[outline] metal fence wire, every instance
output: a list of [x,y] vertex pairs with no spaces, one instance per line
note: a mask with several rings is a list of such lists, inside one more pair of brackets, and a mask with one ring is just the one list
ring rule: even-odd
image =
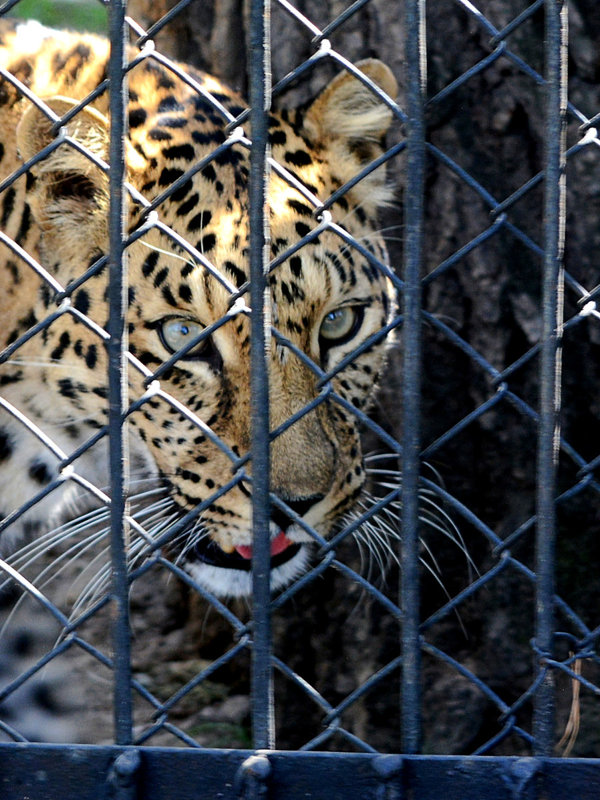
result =
[[[45,145],[1,173],[2,262],[7,274],[23,273],[46,301],[47,314],[23,322],[0,356],[0,458],[17,500],[0,524],[3,624],[0,663],[0,793],[3,798],[295,798],[498,797],[597,798],[600,786],[597,540],[600,526],[597,354],[599,342],[597,181],[585,182],[581,173],[598,173],[597,91],[568,98],[568,27],[596,14],[591,4],[524,0],[510,21],[497,4],[447,0],[428,10],[450,30],[465,30],[466,70],[435,71],[445,33],[428,25],[424,0],[397,3],[404,63],[400,98],[389,96],[336,45],[336,36],[368,19],[376,0],[354,1],[321,26],[286,0],[251,2],[247,14],[249,109],[235,108],[214,88],[152,43],[197,4],[183,0],[146,30],[121,2],[107,2],[110,48],[107,71],[70,111],[37,95],[27,58],[48,31],[28,24],[21,58],[0,65],[2,103],[13,97],[48,121]],[[325,197],[270,154],[269,125],[271,109],[286,107],[286,92],[323,67],[352,74],[394,119],[383,152]],[[392,283],[398,306],[366,341],[332,365],[316,363],[270,315],[269,280],[320,239],[336,240],[346,281],[354,268]],[[370,499],[326,537],[270,484],[274,442],[323,407],[361,424]],[[107,175],[108,247],[61,284],[47,248],[45,261],[27,250],[29,219],[14,230],[9,223],[25,182],[60,148],[79,154],[92,172]],[[137,287],[128,281],[128,253],[144,236],[217,283],[227,298],[227,311],[161,364],[128,353],[127,308]],[[197,93],[198,107],[222,128],[213,150],[186,169],[163,170],[159,188],[126,184],[129,81],[144,68]],[[251,324],[251,440],[238,452],[213,431],[200,402],[188,407],[165,384],[175,368],[188,375],[186,353],[228,324]],[[238,282],[196,241],[181,235],[173,212],[200,171],[217,172],[238,147],[248,152],[249,279]],[[63,351],[79,337],[90,343],[87,374],[98,349],[107,348],[106,390],[97,392],[102,422],[73,443],[57,432],[56,413],[31,416],[14,372],[39,375],[38,409],[47,407],[54,363],[35,363],[31,347],[58,326],[64,331]],[[251,598],[221,599],[171,554],[169,544],[199,528],[204,512],[235,490],[252,496]],[[128,438],[131,419],[154,414],[180,443],[209,440],[229,478],[201,474],[213,487],[209,496],[172,518],[164,490],[135,485],[140,468]],[[543,163],[524,153],[510,193],[502,194],[504,165],[488,150],[485,166],[475,169],[468,156],[478,146],[468,120],[475,106],[503,115],[479,89],[491,74],[496,82],[526,87],[543,121]],[[390,258],[354,234],[342,211],[354,188],[369,180],[375,167],[386,169],[399,190],[382,217]],[[313,541],[311,559],[301,574],[271,592],[272,519],[284,514]],[[338,381],[387,336],[390,340],[380,399],[370,414],[352,402]],[[282,419],[269,395],[272,347],[310,373],[315,392]],[[268,175],[295,189],[308,211],[294,239],[271,247]],[[531,335],[494,351],[485,321],[503,302],[489,282],[507,276]],[[270,52],[287,44],[270,36],[271,13],[310,46],[311,55],[270,87]],[[105,156],[74,132],[74,116],[92,103],[110,115],[110,146]],[[439,232],[435,219],[446,197],[461,199],[464,227]],[[19,458],[28,460],[35,442],[37,491],[27,496],[15,476]],[[459,286],[479,281],[481,306],[465,325]],[[109,288],[101,316],[84,301],[107,272]],[[505,465],[508,489],[484,483],[489,458]],[[72,487],[68,518],[52,519],[53,498]],[[82,465],[105,459],[106,484],[95,485]],[[464,452],[474,468],[467,478],[452,460]],[[80,378],[75,366],[60,390],[68,397]],[[442,124],[456,132],[452,149],[437,135]],[[595,408],[582,408],[581,396],[591,380]],[[0,15],[13,18],[21,3],[4,2]],[[584,415],[581,427],[561,428],[561,419]],[[505,138],[514,134],[510,125],[492,122]],[[16,283],[9,304],[20,302]],[[26,522],[44,517],[46,528]]]

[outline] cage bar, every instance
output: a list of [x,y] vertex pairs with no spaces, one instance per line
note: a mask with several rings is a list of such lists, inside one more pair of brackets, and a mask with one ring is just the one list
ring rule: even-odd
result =
[[268,224],[265,211],[268,175],[268,109],[270,105],[270,84],[269,0],[255,0],[251,3],[249,64],[252,142],[249,185],[251,334],[252,458],[253,555],[252,562],[253,588],[252,717],[254,745],[258,748],[274,748],[273,681],[271,658],[270,592],[269,403],[268,356],[267,337],[270,329],[267,279],[268,267]]
[[404,312],[403,351],[402,516],[402,571],[401,606],[403,610],[402,631],[402,727],[404,752],[412,754],[419,752],[421,735],[421,660],[419,626],[419,564],[419,507],[421,372],[421,275],[424,211],[425,128],[423,115],[426,79],[425,0],[409,0],[406,5],[407,101],[407,155],[403,308]]
[[107,349],[108,353],[109,449],[111,505],[110,510],[113,602],[115,607],[113,619],[114,667],[114,700],[115,740],[117,744],[126,745],[132,742],[131,659],[129,613],[129,586],[127,560],[127,528],[126,513],[127,453],[126,430],[123,422],[127,404],[127,346],[125,317],[127,305],[126,254],[124,246],[126,218],[125,167],[125,139],[127,104],[126,65],[126,46],[127,36],[125,20],[126,2],[115,0],[109,5],[109,20],[111,51],[109,63],[110,97],[109,103],[111,116],[109,189],[110,195],[109,222],[109,275],[110,287]]

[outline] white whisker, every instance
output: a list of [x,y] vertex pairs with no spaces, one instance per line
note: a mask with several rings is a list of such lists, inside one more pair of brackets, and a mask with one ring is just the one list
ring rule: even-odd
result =
[[[374,514],[368,514],[388,493],[402,489],[402,474],[398,466],[400,457],[395,453],[369,453],[364,458],[367,475],[373,491],[365,490],[356,508],[346,516],[346,524],[363,521],[353,535],[361,554],[361,563],[364,563],[364,547],[372,560],[367,570],[370,574],[374,562],[384,576],[391,564],[400,565],[400,551],[402,515],[402,500],[397,495]],[[456,546],[466,560],[470,579],[476,568],[460,530],[439,501],[434,489],[429,486],[419,488],[419,520],[423,526],[420,544],[422,552],[421,561],[425,569],[431,574],[447,596],[448,592],[441,579],[442,570],[435,554],[435,547],[427,537],[428,533],[443,536]],[[436,470],[429,465],[425,465],[434,475],[441,482]]]

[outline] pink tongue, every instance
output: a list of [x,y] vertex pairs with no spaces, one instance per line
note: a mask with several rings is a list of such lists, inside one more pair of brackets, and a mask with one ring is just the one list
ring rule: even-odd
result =
[[[276,556],[293,543],[285,536],[282,530],[271,542],[270,553],[271,551],[271,556]],[[252,546],[240,545],[235,547],[236,551],[244,558],[250,560],[252,557]]]

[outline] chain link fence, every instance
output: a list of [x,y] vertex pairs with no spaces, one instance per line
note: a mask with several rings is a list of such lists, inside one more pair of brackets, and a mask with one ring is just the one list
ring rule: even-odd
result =
[[[48,797],[78,785],[78,796],[164,797],[269,796],[386,797],[407,796],[514,797],[596,797],[600,679],[597,646],[599,500],[597,190],[600,141],[596,129],[600,88],[593,54],[572,50],[569,98],[568,25],[578,34],[596,19],[586,3],[522,2],[510,6],[450,0],[427,10],[422,2],[410,0],[380,18],[402,21],[400,97],[390,96],[339,42],[383,14],[375,0],[356,1],[318,25],[304,6],[273,2],[274,29],[307,42],[311,54],[269,85],[269,18],[262,3],[250,4],[245,20],[250,111],[152,43],[194,13],[195,3],[183,1],[145,27],[119,3],[107,3],[111,54],[95,85],[68,107],[49,103],[26,64],[33,42],[48,33],[30,24],[21,38],[24,58],[1,64],[2,95],[48,119],[44,143],[0,176],[2,267],[44,300],[46,314],[20,323],[1,356],[1,453],[6,463],[22,430],[24,454],[45,453],[54,471],[37,458],[37,492],[17,500],[1,523],[4,617],[0,698],[3,797]],[[394,121],[381,154],[369,147],[365,165],[324,195],[269,150],[269,115],[321,70],[351,73]],[[374,333],[332,365],[314,359],[262,304],[267,287],[318,241],[335,242],[346,282],[356,268],[391,286],[397,302]],[[271,487],[269,460],[277,441],[325,409],[361,424],[368,496],[325,538],[300,503]],[[26,222],[12,213],[29,177],[61,148],[77,154],[103,181],[109,243],[63,285],[53,274],[55,252],[28,251]],[[137,302],[126,269],[128,253],[145,238],[152,244],[144,265],[151,272],[164,249],[218,283],[228,309],[161,364],[127,351],[127,309]],[[240,452],[219,434],[200,402],[186,404],[169,382],[177,366],[223,327],[251,325],[251,437]],[[127,85],[145,70],[164,84],[163,112],[177,130],[177,86],[195,93],[198,110],[221,132],[199,163],[163,170],[158,186],[124,184],[124,164],[137,158],[125,133],[143,125],[144,102],[126,105]],[[174,542],[199,530],[203,514],[237,492],[253,496],[251,599],[224,600],[171,552]],[[197,175],[215,174],[239,152],[248,152],[248,248],[241,277],[211,261],[209,243],[184,234],[176,219]],[[38,371],[42,408],[53,367],[35,361],[35,343],[58,329],[65,336],[54,362],[80,337],[88,372],[108,367],[92,390],[105,411],[85,435],[64,436],[53,413],[45,427],[17,399],[15,373]],[[175,515],[156,466],[144,461],[134,421],[141,415],[163,419],[173,442],[208,441],[228,479],[202,474],[214,486],[207,496]],[[386,168],[396,194],[380,216],[389,256],[353,228],[347,197],[372,180],[375,167]],[[284,518],[312,540],[310,562],[271,593],[272,521]],[[281,417],[268,397],[271,347],[310,373],[314,394]],[[268,171],[303,199],[302,223],[289,241],[268,240]],[[348,396],[342,381],[388,337],[390,343],[378,401],[369,414]],[[102,152],[76,128],[75,116],[86,106],[111,117],[110,148]],[[99,196],[98,178],[87,177],[60,199],[81,204]],[[101,319],[86,304],[105,274],[111,277]],[[77,72],[86,57],[67,47],[51,69]],[[63,397],[85,391],[75,365],[61,376]],[[52,519],[57,496],[69,489],[69,519]],[[8,310],[24,289],[8,281]],[[9,27],[20,3],[0,6]],[[230,220],[218,232],[224,236],[247,223]],[[450,53],[445,39],[465,42],[462,53]],[[155,134],[156,154],[168,146]]]

